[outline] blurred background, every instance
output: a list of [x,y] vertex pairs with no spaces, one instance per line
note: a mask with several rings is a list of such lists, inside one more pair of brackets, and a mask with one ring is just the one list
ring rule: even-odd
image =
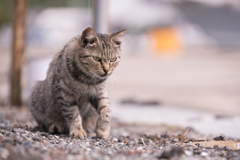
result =
[[[99,1],[91,0],[27,0],[26,5],[26,14],[23,56],[21,63],[21,97],[25,104],[35,81],[45,79],[48,65],[53,55],[60,51],[67,42],[73,37],[80,34],[86,27],[93,27],[97,32],[110,33],[119,31],[123,29],[127,29],[122,46],[122,57],[121,62],[115,72],[110,78],[108,88],[111,101],[118,106],[130,105],[143,106],[151,106],[174,108],[178,111],[189,109],[199,112],[213,113],[217,115],[239,116],[240,112],[240,0],[234,0],[120,0],[103,0]],[[13,51],[14,0],[0,0],[0,97],[2,105],[10,104],[11,91],[11,66]],[[240,128],[236,128],[237,133],[240,133]],[[133,109],[137,114],[139,109]]]

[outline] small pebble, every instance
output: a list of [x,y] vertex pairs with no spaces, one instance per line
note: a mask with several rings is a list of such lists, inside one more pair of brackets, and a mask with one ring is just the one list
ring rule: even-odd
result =
[[232,148],[228,146],[225,146],[224,149],[229,151],[233,149]]
[[6,138],[1,141],[4,143],[11,143],[12,142],[12,138]]
[[138,141],[138,144],[141,144],[146,145],[143,138],[140,137]]
[[204,148],[208,149],[212,149],[212,147],[211,146],[207,146]]
[[54,140],[55,139],[53,135],[48,135],[48,139],[50,140]]
[[25,142],[21,145],[25,148],[31,148],[32,147],[32,143],[28,141]]
[[25,130],[21,128],[14,128],[13,131],[17,133],[17,132],[20,133],[25,133]]
[[39,142],[43,140],[39,137],[37,136],[35,136],[31,138],[35,141],[38,141]]
[[70,149],[69,152],[71,154],[79,154],[80,152],[78,148],[72,148],[74,149]]
[[118,142],[118,139],[117,138],[113,138],[113,142]]
[[205,157],[209,155],[209,153],[205,152],[201,152],[201,156]]
[[185,150],[185,154],[188,156],[192,156],[193,154],[193,152],[188,150]]
[[27,137],[28,136],[21,136],[27,141],[32,142],[33,140],[32,139]]
[[143,147],[138,147],[137,150],[139,151],[143,150]]
[[171,141],[174,142],[179,142],[179,139],[177,138],[175,138]]
[[94,145],[99,146],[99,142],[95,142],[97,143],[94,143]]
[[48,137],[48,133],[44,132],[40,132],[39,135],[43,136]]
[[24,140],[22,137],[18,136],[17,135],[14,139],[15,142],[19,144],[22,144]]
[[10,155],[9,151],[8,150],[4,148],[0,148],[0,157],[3,159],[7,159]]

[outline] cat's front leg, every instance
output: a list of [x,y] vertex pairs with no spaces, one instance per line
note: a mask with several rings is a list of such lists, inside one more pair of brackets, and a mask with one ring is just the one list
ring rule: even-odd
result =
[[99,114],[99,117],[97,121],[96,127],[96,131],[97,137],[103,139],[107,139],[109,135],[110,131],[110,127],[111,113],[109,102],[108,98],[107,97],[103,97],[98,100],[98,106],[97,110]]
[[82,118],[81,118],[77,104],[77,102],[76,101],[62,98],[58,98],[58,99],[60,106],[61,111],[63,115],[64,116],[68,126],[69,130],[69,136],[72,138],[79,138],[83,139],[86,138],[86,131],[83,129],[82,124]]

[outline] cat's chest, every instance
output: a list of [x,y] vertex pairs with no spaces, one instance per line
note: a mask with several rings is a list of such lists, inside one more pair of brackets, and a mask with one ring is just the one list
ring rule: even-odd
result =
[[102,88],[99,86],[93,86],[81,85],[83,86],[79,86],[76,91],[77,95],[78,98],[87,97],[93,97],[93,96],[95,97],[101,93],[102,92]]

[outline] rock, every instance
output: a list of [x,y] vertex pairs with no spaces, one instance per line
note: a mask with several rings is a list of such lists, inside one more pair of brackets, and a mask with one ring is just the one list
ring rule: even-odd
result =
[[117,138],[113,138],[113,142],[118,142],[118,139]]
[[212,147],[211,146],[207,146],[204,148],[208,149],[212,149]]
[[48,139],[50,140],[54,140],[55,139],[53,135],[48,135]]
[[148,139],[147,139],[144,141],[146,145],[150,145],[153,144],[152,140]]
[[16,136],[14,139],[15,142],[19,144],[22,144],[24,140],[21,136]]
[[169,136],[168,132],[164,132],[166,133],[161,134],[161,138],[169,139],[170,138],[170,134]]
[[176,157],[182,155],[184,153],[184,149],[182,147],[176,146],[175,147],[171,147],[170,150],[166,150],[159,156],[156,157],[160,159],[163,158],[170,159],[171,157],[176,156]]
[[97,142],[93,144],[96,146],[99,146],[99,142]]
[[42,138],[38,136],[35,136],[31,138],[35,141],[41,142],[42,140]]
[[6,138],[1,141],[4,143],[11,143],[13,141],[12,138]]
[[119,137],[118,140],[118,142],[124,142],[124,138],[123,137]]
[[219,148],[218,145],[214,145],[213,149],[214,148],[216,150],[220,149]]
[[197,149],[194,149],[193,152],[195,155],[200,155],[201,154],[201,150]]
[[236,157],[239,157],[239,153],[235,151],[230,151],[228,152],[227,153],[226,158],[228,159],[232,159]]
[[179,142],[179,139],[178,138],[174,138],[172,141],[172,142],[176,142],[174,143]]
[[195,143],[195,144],[198,148],[200,145],[200,143]]
[[23,143],[22,142],[22,146],[25,148],[31,148],[32,147],[32,143],[28,141],[27,141]]
[[226,140],[225,137],[221,136],[213,138],[213,140],[218,141],[222,141]]
[[22,137],[27,141],[31,142],[34,141],[30,138],[28,138],[28,137],[23,135]]
[[25,133],[25,130],[21,128],[15,128],[14,127],[13,132],[20,133]]
[[204,157],[208,156],[210,154],[206,152],[201,152],[201,154],[200,155]]
[[9,150],[4,148],[0,148],[0,157],[3,159],[7,159],[10,155],[10,154]]
[[193,152],[188,150],[185,150],[185,155],[190,156],[194,155],[193,154]]
[[49,134],[45,132],[40,132],[39,135],[43,136],[48,137]]
[[119,146],[124,146],[124,143],[119,143],[118,142]]
[[186,143],[185,146],[192,146],[192,144],[190,143]]
[[72,148],[74,149],[70,149],[69,152],[71,154],[80,154],[80,152],[78,148]]
[[146,145],[143,138],[140,137],[138,141],[138,144],[141,144]]
[[228,146],[225,146],[224,149],[228,151],[232,150],[232,148]]
[[1,133],[5,135],[9,134],[10,132],[6,130],[1,130]]
[[142,151],[143,149],[143,147],[139,147],[138,146],[137,151]]
[[135,142],[133,141],[129,141],[129,143],[128,141],[126,145],[131,146],[135,144]]

